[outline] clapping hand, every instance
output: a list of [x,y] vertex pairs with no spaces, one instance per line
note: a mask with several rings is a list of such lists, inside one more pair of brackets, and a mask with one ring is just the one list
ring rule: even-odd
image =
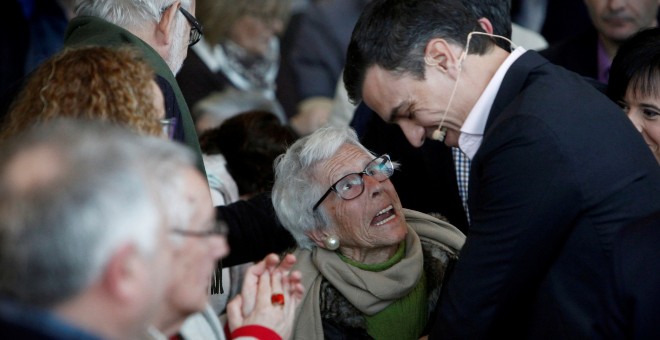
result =
[[303,295],[304,289],[301,283],[301,272],[291,270],[296,261],[295,256],[288,254],[281,261],[277,255],[269,254],[263,260],[249,268],[246,272],[241,293],[228,304],[227,309],[229,328],[231,332],[240,327],[250,325],[259,325],[269,328],[277,333],[284,339],[289,338],[292,332],[296,309],[300,303]]

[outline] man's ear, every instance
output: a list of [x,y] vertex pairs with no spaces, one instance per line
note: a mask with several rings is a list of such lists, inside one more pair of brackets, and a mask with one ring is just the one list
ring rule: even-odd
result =
[[156,30],[157,43],[160,45],[170,45],[172,41],[173,31],[172,33],[176,19],[177,12],[178,12],[181,5],[180,1],[176,1],[164,10],[162,14],[159,22],[157,23]]
[[486,33],[493,34],[493,27],[491,22],[487,18],[483,17],[478,20],[478,21],[480,25],[484,30]]
[[433,67],[437,67],[440,71],[445,72],[457,63],[457,57],[455,56],[451,47],[447,41],[439,38],[435,38],[430,40],[426,45],[424,58],[426,65]]
[[107,293],[122,301],[129,302],[137,297],[141,293],[139,289],[139,271],[146,268],[140,268],[139,261],[139,255],[137,249],[132,245],[125,245],[118,249],[111,257],[104,269],[101,280],[101,283]]

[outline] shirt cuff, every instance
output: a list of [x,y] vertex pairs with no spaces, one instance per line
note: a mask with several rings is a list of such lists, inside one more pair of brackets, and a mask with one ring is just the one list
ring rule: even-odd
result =
[[230,339],[236,339],[242,337],[250,337],[255,338],[261,340],[282,340],[282,338],[274,331],[269,328],[263,326],[257,325],[246,325],[238,328],[231,333]]

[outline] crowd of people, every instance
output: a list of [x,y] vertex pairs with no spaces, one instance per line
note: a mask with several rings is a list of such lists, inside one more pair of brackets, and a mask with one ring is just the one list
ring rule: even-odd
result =
[[545,338],[643,339],[660,337],[660,277],[653,269],[660,258],[660,114],[660,0],[617,1],[465,0],[218,0],[10,0],[6,18],[20,18],[21,34],[2,37],[0,112],[0,337],[23,339],[438,339]]

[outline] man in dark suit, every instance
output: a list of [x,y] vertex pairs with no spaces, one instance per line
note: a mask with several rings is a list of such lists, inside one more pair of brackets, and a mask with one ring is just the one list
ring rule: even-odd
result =
[[589,338],[600,306],[598,295],[607,276],[607,266],[615,233],[624,225],[660,209],[660,174],[656,162],[643,141],[620,109],[579,76],[553,65],[536,53],[519,48],[509,52],[495,45],[492,38],[470,32],[489,32],[492,28],[488,20],[476,18],[459,0],[374,0],[366,8],[356,26],[349,46],[344,80],[350,97],[354,100],[362,100],[386,121],[398,124],[412,145],[421,146],[426,138],[445,140],[445,144],[459,148],[472,159],[469,188],[469,208],[471,220],[466,242],[439,304],[438,319],[430,335],[430,339],[495,338],[501,335],[516,338]]
[[641,29],[657,26],[658,7],[660,3],[656,0],[621,1],[614,2],[603,0],[586,0],[585,3],[588,10],[592,25],[583,32],[552,44],[549,48],[539,53],[552,62],[587,77],[595,79],[603,83],[607,83],[610,65],[620,45],[628,38]]

